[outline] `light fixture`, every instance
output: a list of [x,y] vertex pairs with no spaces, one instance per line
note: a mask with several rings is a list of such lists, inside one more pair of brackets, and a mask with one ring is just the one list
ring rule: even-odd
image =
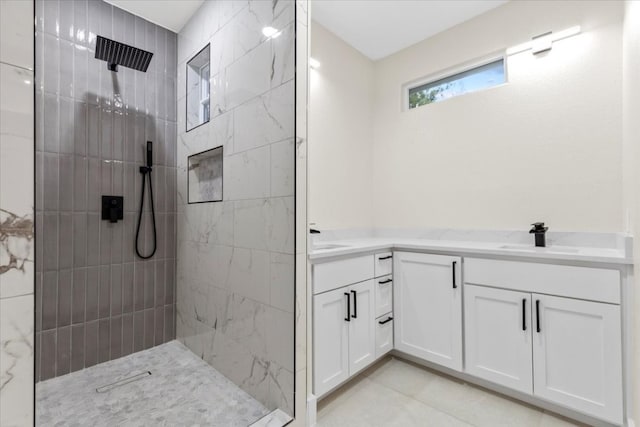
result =
[[531,41],[526,42],[507,49],[506,54],[508,56],[531,49],[533,54],[537,54],[551,50],[553,42],[555,42],[579,34],[581,30],[580,26],[575,26],[558,32],[549,32],[533,37]]
[[31,81],[29,80],[24,80],[24,82],[25,84],[30,85],[31,83]]
[[262,32],[265,37],[270,38],[277,38],[281,33],[282,32],[273,27],[267,26],[262,29]]
[[314,58],[310,57],[309,60],[309,64],[312,69],[318,69],[320,66],[321,65],[319,61]]

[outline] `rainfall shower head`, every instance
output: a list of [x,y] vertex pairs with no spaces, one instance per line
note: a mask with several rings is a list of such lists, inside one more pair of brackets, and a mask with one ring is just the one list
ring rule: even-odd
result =
[[120,65],[140,71],[146,72],[153,55],[153,53],[112,40],[105,38],[101,36],[97,36],[95,54],[95,58],[108,62],[108,70],[117,72],[117,66]]

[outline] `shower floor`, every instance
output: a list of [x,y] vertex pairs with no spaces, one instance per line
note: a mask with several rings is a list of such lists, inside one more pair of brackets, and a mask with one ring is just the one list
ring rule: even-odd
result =
[[[36,386],[36,426],[42,426],[193,426],[232,426],[245,427],[271,412],[176,340],[165,344],[63,376],[40,382]],[[137,380],[111,388],[100,393],[96,389],[129,378],[138,374]],[[149,370],[152,375],[144,375]]]

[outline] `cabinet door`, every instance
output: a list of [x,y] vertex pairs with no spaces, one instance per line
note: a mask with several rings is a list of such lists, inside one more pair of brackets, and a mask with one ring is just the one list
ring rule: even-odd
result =
[[462,302],[461,257],[399,252],[394,252],[394,338],[395,348],[408,354],[457,370],[462,370]]
[[533,294],[532,304],[534,313],[533,353],[534,365],[534,395],[616,424],[622,424],[621,322],[619,306],[610,304],[543,295]]
[[336,290],[313,296],[313,339],[314,393],[319,397],[349,377],[349,349],[348,338],[350,319],[347,315],[349,297],[348,286]]
[[349,291],[351,295],[351,320],[349,324],[349,375],[353,375],[367,366],[375,360],[375,307],[374,284],[374,280],[369,280],[349,287]]
[[528,394],[533,393],[532,376],[531,294],[527,293],[464,284],[465,335],[465,372]]

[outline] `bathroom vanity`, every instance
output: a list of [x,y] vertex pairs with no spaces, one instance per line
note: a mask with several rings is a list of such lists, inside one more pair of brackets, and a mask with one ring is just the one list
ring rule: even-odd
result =
[[629,311],[625,304],[631,281],[630,239],[621,237],[621,247],[552,246],[548,248],[533,248],[521,243],[510,244],[469,241],[370,237],[346,241],[337,241],[311,253],[313,294],[313,393],[321,399],[390,351],[395,355],[590,424],[626,425],[626,408],[630,405],[627,334]]

